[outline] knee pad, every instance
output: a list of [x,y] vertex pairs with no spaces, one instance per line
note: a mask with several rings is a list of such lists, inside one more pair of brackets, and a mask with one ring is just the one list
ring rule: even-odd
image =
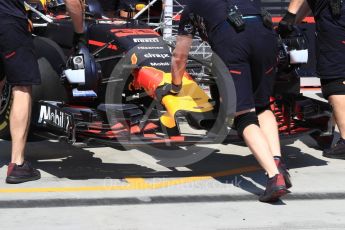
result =
[[267,110],[271,111],[271,108],[269,103],[268,105],[256,107],[255,106],[256,114],[259,115],[265,111]]
[[254,112],[250,112],[243,114],[236,117],[235,116],[234,123],[234,127],[237,129],[238,135],[243,136],[244,129],[248,126],[251,125],[255,125],[259,126],[259,122],[257,116],[258,115]]
[[321,85],[322,93],[325,99],[328,99],[329,96],[336,95],[345,95],[345,76],[344,78],[326,79],[321,79]]

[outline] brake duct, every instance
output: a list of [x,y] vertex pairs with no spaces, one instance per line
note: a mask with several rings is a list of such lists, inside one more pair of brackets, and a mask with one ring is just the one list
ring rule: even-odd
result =
[[[189,125],[196,129],[210,129],[215,120],[214,108],[210,102],[209,103],[210,98],[189,75],[185,72],[182,82],[182,88],[180,92],[177,96],[169,95],[163,97],[160,103],[163,105],[166,111],[160,118],[162,128],[166,130],[169,136],[179,135],[179,129],[176,120],[176,114],[181,114],[185,116]],[[152,67],[143,67],[136,71],[132,85],[134,89],[144,89],[147,94],[151,97],[157,99],[156,94],[157,88],[166,84],[170,84],[172,81],[171,73],[167,73]]]

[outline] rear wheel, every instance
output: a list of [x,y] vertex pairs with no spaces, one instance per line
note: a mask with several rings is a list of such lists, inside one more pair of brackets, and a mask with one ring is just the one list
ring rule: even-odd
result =
[[66,62],[66,58],[61,49],[55,42],[49,39],[42,37],[35,37],[34,41],[36,54],[38,58],[38,61],[41,78],[41,84],[33,87],[33,93],[32,97],[34,103],[40,100],[55,101],[66,101],[67,97],[67,93],[65,88],[62,84],[60,80],[60,76],[62,69]]

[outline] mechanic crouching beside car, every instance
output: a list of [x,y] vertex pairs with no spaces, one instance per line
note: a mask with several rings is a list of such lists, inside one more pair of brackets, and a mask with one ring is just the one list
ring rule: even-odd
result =
[[312,9],[316,24],[317,68],[317,73],[321,80],[321,84],[323,96],[328,100],[333,110],[333,115],[340,132],[340,138],[335,145],[329,149],[324,150],[323,154],[325,157],[334,158],[345,159],[345,3],[341,0],[291,0],[287,13],[279,24],[278,31],[282,37],[286,36],[293,32],[293,24],[300,22]]
[[172,60],[172,74],[173,78],[169,94],[178,94],[181,89],[182,77],[185,71],[188,55],[192,42],[193,35],[198,31],[201,38],[209,42],[214,53],[220,57],[227,67],[232,76],[236,90],[237,104],[234,125],[239,135],[243,137],[246,143],[267,174],[268,178],[266,189],[259,199],[263,202],[274,202],[287,193],[291,183],[289,174],[281,159],[281,152],[276,119],[270,108],[270,103],[269,99],[272,94],[276,71],[277,59],[277,36],[272,29],[272,23],[268,13],[262,15],[261,11],[252,5],[251,0],[216,0],[212,1],[206,0],[190,0],[182,13],[179,28],[179,33]]
[[[32,167],[29,162],[25,160],[24,153],[30,124],[32,103],[31,99],[32,87],[41,83],[39,68],[34,51],[34,46],[31,34],[31,24],[28,20],[23,0],[8,0],[4,1],[0,1],[0,97],[6,81],[12,88],[12,103],[10,115],[10,130],[12,142],[12,150],[11,161],[8,167],[6,182],[12,184],[20,183],[40,179],[40,172]],[[83,37],[83,16],[81,4],[79,0],[66,0],[66,6],[73,21],[75,29],[75,34],[74,43],[77,44]]]

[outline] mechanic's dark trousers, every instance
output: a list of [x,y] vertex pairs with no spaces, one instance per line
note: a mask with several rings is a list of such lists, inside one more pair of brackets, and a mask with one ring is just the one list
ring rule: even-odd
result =
[[[343,3],[341,16],[338,18],[333,17],[329,7],[325,7],[316,18],[316,26],[317,34],[316,38],[317,50],[317,74],[320,76],[323,87],[322,88],[325,99],[326,98],[331,95],[345,95],[345,85],[341,83],[345,80],[345,3]],[[333,80],[339,82],[340,84],[332,84]]]
[[244,31],[238,32],[226,21],[216,27],[210,34],[210,41],[213,51],[220,56],[220,57],[228,67],[234,81],[237,97],[237,106],[236,111],[238,112],[258,107],[264,107],[268,105],[271,94],[272,95],[276,69],[278,48],[277,41],[277,34],[271,29],[264,27],[260,14],[254,16],[245,16],[246,27]]
[[28,24],[27,20],[11,16],[0,16],[0,79],[5,76],[8,84],[16,86],[24,86],[37,85],[41,83],[39,68],[34,50],[34,44],[32,38],[31,32],[28,31]]

